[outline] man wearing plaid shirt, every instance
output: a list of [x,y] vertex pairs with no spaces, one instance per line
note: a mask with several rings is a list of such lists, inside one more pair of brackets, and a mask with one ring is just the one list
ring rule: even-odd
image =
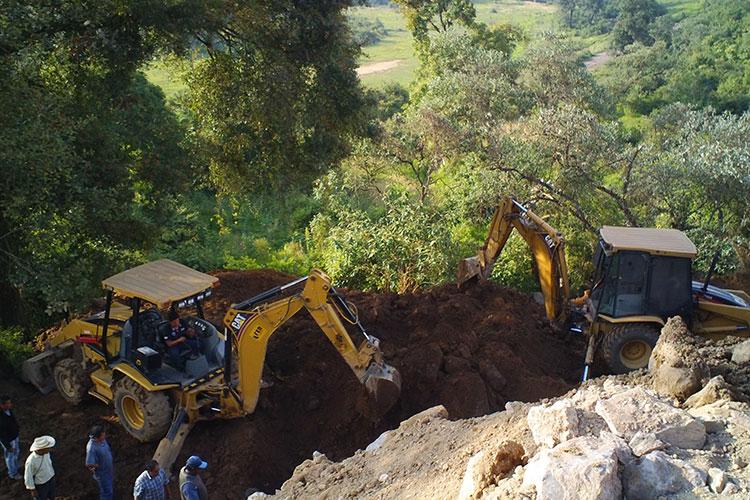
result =
[[156,460],[151,460],[145,465],[144,470],[136,480],[133,491],[133,495],[136,500],[164,500],[170,497],[166,488],[169,481],[167,475],[160,467]]

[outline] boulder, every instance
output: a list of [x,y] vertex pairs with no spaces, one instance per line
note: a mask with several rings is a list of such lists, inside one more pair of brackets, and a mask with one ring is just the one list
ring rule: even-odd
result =
[[726,382],[723,377],[719,375],[710,379],[708,383],[698,392],[689,397],[683,405],[687,408],[696,408],[722,400],[729,400],[733,399],[731,387]]
[[636,387],[608,399],[597,402],[595,410],[606,422],[612,433],[629,441],[634,437],[637,432],[652,433],[658,439],[676,447],[685,448],[702,448],[706,438],[706,432],[703,423],[691,416],[688,412],[676,408],[652,395],[641,387]]
[[568,400],[559,400],[552,405],[546,407],[541,405],[532,407],[527,416],[527,423],[532,432],[534,440],[538,445],[551,448],[564,441],[579,436],[579,421],[577,412],[572,403]]
[[653,386],[656,391],[661,394],[683,400],[699,390],[709,376],[709,369],[699,352],[697,347],[698,341],[694,335],[688,330],[686,325],[679,316],[669,319],[662,329],[660,336],[652,352],[648,367],[653,376]]
[[716,402],[696,408],[688,409],[689,414],[703,422],[705,427],[711,432],[722,432],[726,429],[735,436],[741,434],[750,438],[750,408],[747,404],[731,401],[721,400]]
[[654,451],[625,466],[623,477],[623,486],[626,497],[635,499],[644,500],[656,499],[681,492],[688,492],[706,484],[706,473],[683,461],[673,458],[661,451]]
[[566,441],[550,449],[544,449],[531,459],[525,469],[523,483],[523,488],[534,486],[537,500],[553,500],[594,499],[599,500],[620,499],[622,495],[622,485],[619,478],[621,457],[630,456],[627,445],[617,437],[605,432],[598,439],[593,437],[577,437]]
[[630,439],[628,444],[632,452],[636,457],[640,457],[653,451],[663,449],[667,447],[667,444],[660,440],[652,433],[646,433],[639,431]]
[[695,368],[677,367],[663,365],[653,371],[653,388],[660,394],[667,396],[676,398],[682,401],[699,391],[701,387],[701,374],[699,370]]
[[484,449],[474,455],[469,459],[458,496],[459,500],[466,500],[480,498],[484,490],[509,475],[515,468],[523,463],[525,452],[523,447],[515,441],[503,442],[497,449]]
[[449,414],[445,407],[441,405],[437,405],[416,414],[401,422],[399,428],[404,428],[420,424],[424,424],[435,419],[448,419]]
[[732,356],[731,360],[735,363],[740,364],[748,363],[750,360],[750,340],[745,340],[734,347],[732,351]]
[[721,494],[724,490],[729,481],[728,476],[721,470],[717,468],[709,468],[708,473],[708,484],[712,491],[715,493]]
[[507,386],[507,380],[493,363],[484,360],[479,363],[480,373],[488,385],[496,392],[500,392]]

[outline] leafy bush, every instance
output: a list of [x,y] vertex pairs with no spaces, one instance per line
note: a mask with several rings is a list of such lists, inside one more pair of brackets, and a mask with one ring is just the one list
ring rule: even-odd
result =
[[338,284],[368,290],[389,290],[401,293],[435,285],[445,280],[451,271],[450,261],[453,245],[448,224],[440,211],[410,198],[407,192],[392,190],[383,195],[381,209],[366,210],[355,206],[350,188],[337,173],[332,173],[324,178],[315,194],[324,201],[324,210],[313,219],[308,235],[307,245],[312,257]]
[[34,355],[34,351],[30,343],[28,342],[24,333],[20,328],[13,328],[9,329],[0,329],[0,371],[20,374],[22,363],[27,359]]

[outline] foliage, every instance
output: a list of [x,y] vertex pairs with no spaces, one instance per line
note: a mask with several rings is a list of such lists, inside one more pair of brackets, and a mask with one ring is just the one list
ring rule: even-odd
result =
[[225,2],[214,15],[219,21],[213,32],[199,38],[209,55],[194,63],[187,73],[187,92],[184,104],[194,121],[195,137],[208,160],[212,182],[223,192],[232,194],[261,192],[289,185],[306,183],[342,158],[347,153],[347,135],[359,131],[362,96],[354,71],[357,48],[352,40],[343,11],[352,2],[341,0],[310,2]]
[[621,50],[626,46],[636,42],[646,45],[650,45],[654,42],[654,38],[651,33],[651,27],[657,17],[665,15],[665,9],[655,0],[619,0],[616,2],[618,13],[617,18],[612,29],[612,44],[615,49]]
[[[674,105],[666,108],[654,118],[653,140],[657,146],[653,171],[655,180],[662,186],[657,198],[662,212],[671,226],[694,231],[703,241],[716,240],[724,243],[726,255],[734,255],[734,259],[723,259],[727,266],[735,266],[739,257],[747,256],[750,248],[750,210],[747,203],[747,194],[750,187],[750,145],[747,140],[750,129],[750,112],[738,117],[727,113],[718,114],[711,108],[694,112],[681,105]],[[699,261],[699,267],[707,268],[710,257],[706,251]]]
[[461,26],[472,29],[476,26],[476,11],[471,1],[467,0],[395,0],[401,8],[407,21],[407,27],[411,32],[421,60],[430,50],[430,33],[444,33],[454,26]]
[[354,40],[357,45],[361,47],[378,44],[383,38],[387,37],[389,33],[382,21],[377,18],[373,20],[356,16],[349,19],[349,25],[353,33]]
[[595,34],[608,32],[617,16],[617,11],[614,2],[607,0],[559,0],[560,11],[563,22],[567,27],[579,29],[588,34]]
[[[6,1],[0,10],[0,106],[6,119],[0,127],[0,163],[3,173],[0,183],[0,231],[3,263],[0,274],[3,289],[15,289],[16,308],[2,308],[2,322],[44,323],[39,310],[56,313],[85,303],[104,274],[140,259],[140,252],[158,238],[159,226],[167,214],[164,201],[186,188],[192,175],[182,144],[183,130],[172,114],[166,111],[162,93],[136,73],[136,69],[158,49],[179,48],[194,25],[197,6],[190,2],[163,3],[143,0],[112,9],[110,4],[65,2],[48,5]],[[30,316],[20,317],[19,310],[28,310]]]
[[34,355],[34,349],[20,328],[12,328],[8,329],[0,329],[0,372],[20,374],[23,362]]
[[607,115],[611,110],[610,98],[597,83],[583,64],[583,60],[569,41],[558,35],[546,34],[523,55],[523,67],[518,81],[532,93],[537,104],[545,107],[565,103],[569,103],[601,115]]
[[307,243],[312,255],[337,283],[346,286],[356,286],[366,290],[374,289],[395,291],[402,293],[433,285],[443,281],[449,271],[450,235],[442,214],[426,205],[414,202],[403,192],[391,191],[381,196],[382,210],[376,214],[371,214],[353,204],[348,183],[333,172],[325,177],[316,189],[316,195],[321,201],[324,208],[312,221]]
[[728,0],[724,1],[704,0],[702,9],[694,15],[677,22],[671,29],[663,30],[652,24],[650,36],[656,38],[656,42],[652,48],[639,43],[625,48],[625,56],[617,58],[609,64],[602,78],[604,84],[616,96],[621,99],[627,111],[646,114],[667,104],[678,102],[701,107],[711,106],[720,111],[729,111],[738,114],[750,109],[750,47],[747,40],[747,27],[750,23],[750,4],[742,0]]

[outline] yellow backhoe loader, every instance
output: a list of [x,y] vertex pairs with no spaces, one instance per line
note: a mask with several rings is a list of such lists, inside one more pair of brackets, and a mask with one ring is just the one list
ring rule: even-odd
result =
[[487,279],[514,227],[531,248],[548,319],[554,323],[588,335],[588,344],[583,379],[588,377],[589,368],[598,355],[610,373],[622,373],[645,367],[663,326],[669,317],[679,315],[688,323],[694,333],[713,338],[722,338],[728,335],[750,336],[750,297],[745,291],[720,289],[709,284],[711,272],[703,284],[692,280],[692,260],[697,254],[696,247],[683,232],[671,229],[602,226],[594,259],[595,271],[591,288],[578,298],[571,300],[563,236],[540,217],[510,197],[505,197],[495,211],[486,241],[477,256],[460,261],[457,279],[459,286],[473,279]]
[[[44,393],[57,389],[63,398],[76,405],[88,394],[112,405],[121,425],[142,443],[161,439],[154,458],[169,471],[193,425],[201,420],[239,417],[253,413],[257,405],[268,339],[299,310],[306,309],[372,397],[377,411],[383,413],[395,403],[400,393],[400,374],[383,360],[378,339],[368,334],[359,322],[355,308],[339,295],[324,272],[313,270],[309,275],[234,305],[225,313],[223,333],[203,317],[203,301],[210,297],[219,279],[165,259],[136,267],[105,279],[106,303],[103,311],[90,317],[69,322],[52,338],[44,351],[24,364],[24,376]],[[171,326],[162,314],[181,310],[197,313],[193,316],[183,314],[184,323],[199,342],[198,352],[187,350],[177,359],[166,355],[164,340]],[[345,327],[344,321],[354,326],[360,339],[356,344]]]

